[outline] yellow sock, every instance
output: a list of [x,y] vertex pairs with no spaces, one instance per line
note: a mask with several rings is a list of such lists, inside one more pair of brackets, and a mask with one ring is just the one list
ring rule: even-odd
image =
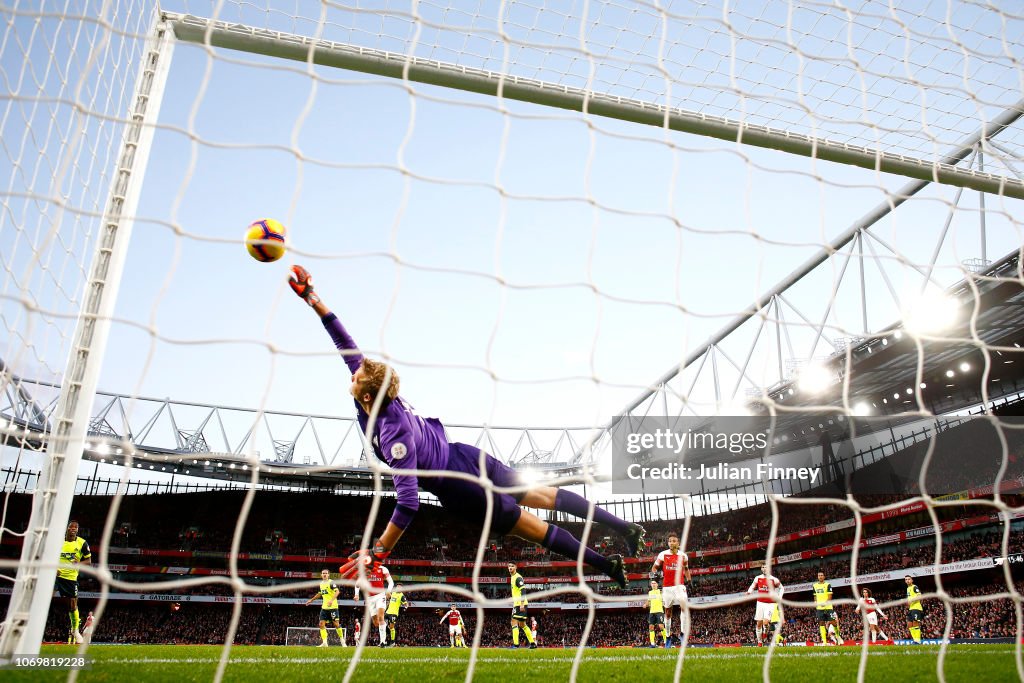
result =
[[920,643],[921,641],[921,631],[920,627],[911,627],[909,630],[914,641]]
[[654,629],[653,628],[649,630],[649,635],[650,645],[654,645],[656,640],[655,633]]
[[320,634],[322,641],[322,642],[326,643],[327,641],[327,629],[325,628],[321,628],[320,630]]
[[[339,627],[335,628],[337,634],[339,638],[340,642],[344,643],[344,637],[343,630]],[[326,641],[326,637],[324,634],[324,638]]]
[[534,640],[533,634],[531,630],[528,626],[524,625],[522,628],[526,636],[528,642],[532,644]]
[[389,628],[389,633],[391,641],[395,641],[395,628],[392,624]]
[[822,643],[827,643],[827,630],[826,626],[819,626],[820,633],[821,635]]
[[776,633],[776,644],[780,644],[785,641],[784,640],[781,634],[782,633]]
[[514,645],[518,646],[519,642],[519,628],[515,627],[512,631],[512,639]]

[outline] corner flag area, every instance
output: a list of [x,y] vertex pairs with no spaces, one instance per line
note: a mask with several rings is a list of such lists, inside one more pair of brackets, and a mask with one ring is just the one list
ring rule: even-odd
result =
[[[1019,655],[1014,645],[948,645],[940,662],[940,646],[777,648],[772,652],[769,672],[773,680],[796,681],[813,680],[819,683],[855,680],[863,661],[866,682],[898,680],[904,683],[939,680],[939,665],[948,681],[982,680],[991,681],[1019,680],[1018,667]],[[681,665],[680,680],[721,681],[760,681],[767,656],[767,648],[739,647],[714,649],[688,649],[681,661],[679,649],[584,649],[575,678],[580,681],[664,681],[674,679],[676,667]],[[90,666],[80,673],[79,681],[137,680],[156,681],[213,680],[223,648],[216,646],[95,646],[89,648]],[[342,678],[355,653],[355,648],[242,647],[232,648],[224,676],[224,681],[336,681]],[[470,649],[424,648],[395,648],[382,650],[369,646],[361,651],[353,680],[423,681],[427,671],[431,680],[464,680],[470,663]],[[577,652],[573,649],[479,649],[472,678],[476,681],[537,681],[570,680]],[[68,670],[36,670],[4,673],[7,680],[66,681]],[[53,646],[44,648],[42,656],[71,656],[72,648]]]

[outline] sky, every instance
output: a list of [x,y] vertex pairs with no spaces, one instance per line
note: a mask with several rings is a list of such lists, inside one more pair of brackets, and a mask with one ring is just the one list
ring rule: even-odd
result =
[[[730,143],[433,87],[180,43],[176,45],[100,380],[101,389],[143,396],[303,413],[352,416],[347,371],[315,317],[284,284],[290,264],[301,263],[311,271],[318,291],[369,355],[391,359],[402,376],[402,394],[422,412],[451,423],[544,426],[600,426],[749,304],[906,180]],[[807,3],[769,3],[754,17],[713,4],[576,3],[396,3],[360,5],[356,12],[312,2],[263,5],[181,1],[164,7],[292,31],[510,73],[632,97],[898,151],[933,159],[1022,94],[1020,18],[963,2],[947,24],[946,3],[920,3],[918,18],[871,2],[845,5],[849,12]],[[865,265],[884,269],[900,291],[917,287],[918,277],[907,264],[927,264],[956,191],[932,187],[874,229],[900,253]],[[58,372],[68,351],[68,319],[35,323],[16,296],[3,301],[8,353],[19,356],[23,374]],[[831,296],[834,268],[826,266],[791,292],[790,299],[816,320],[834,300],[828,319],[836,336],[862,334],[856,279]],[[20,266],[39,276],[50,300],[74,311],[73,300],[57,283],[85,272],[87,236],[64,221],[55,233],[72,237],[49,252],[73,261],[58,273],[9,258],[4,292],[33,291],[32,281],[14,276]],[[936,280],[947,285],[962,277],[961,260],[980,257],[978,193],[965,192],[939,255]],[[260,264],[247,256],[241,239],[250,221],[272,217],[288,226],[290,253],[278,263]],[[0,245],[8,253],[46,238],[47,219],[30,229],[31,200],[9,190]],[[1020,245],[1019,201],[987,200],[988,257],[998,258]],[[3,120],[4,140],[37,139],[44,116],[27,94]],[[896,321],[900,313],[877,273],[867,283],[872,332]],[[9,43],[2,53],[9,91],[30,93],[39,73],[15,86],[26,53]],[[44,164],[34,180],[17,180],[20,158],[10,145],[0,161],[11,173],[10,190],[33,187],[48,195]],[[106,169],[101,118],[96,117],[79,157]],[[756,354],[752,374],[766,385],[775,381],[773,351]],[[118,2],[115,11],[137,32],[140,3]],[[74,48],[67,36],[29,49],[60,55]],[[113,53],[121,90],[130,93],[129,61]],[[1009,156],[1019,160],[1020,125],[1003,137]],[[75,80],[71,71],[44,79],[39,93]],[[21,40],[30,33],[31,17],[21,15],[14,25]],[[20,339],[44,340],[34,361]],[[65,192],[91,175],[84,169],[66,182]],[[58,159],[60,134],[44,137]],[[96,91],[89,75],[77,101]],[[699,387],[693,399],[708,402],[708,389]],[[115,113],[126,95],[106,100]]]

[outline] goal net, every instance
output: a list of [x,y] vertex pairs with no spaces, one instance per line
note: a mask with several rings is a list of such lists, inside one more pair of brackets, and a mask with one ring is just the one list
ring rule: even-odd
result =
[[[285,637],[285,644],[319,645],[319,629],[289,627],[327,568],[346,608],[370,606],[343,599],[378,576],[338,577],[349,554],[397,537],[388,520],[409,526],[388,559],[394,581],[414,605],[398,619],[400,645],[450,645],[441,617],[453,600],[466,618],[471,678],[483,647],[508,643],[509,561],[520,565],[542,643],[576,650],[564,673],[575,680],[591,646],[646,644],[650,593],[688,584],[681,614],[667,614],[665,635],[678,636],[677,679],[693,646],[764,643],[765,675],[780,643],[830,640],[826,611],[840,615],[839,642],[931,641],[945,651],[955,640],[1021,639],[1021,519],[1022,265],[1024,18],[1011,7],[961,0],[942,4],[781,2],[373,2],[83,0],[63,6],[18,2],[0,7],[0,182],[0,473],[5,477],[0,535],[0,593],[6,601],[0,657],[36,652],[44,638],[64,639],[47,614],[74,621],[51,595],[71,518],[93,549],[91,565],[78,564],[81,601],[107,629],[127,620],[101,617],[144,599],[167,641],[223,642],[218,681],[236,644]],[[400,403],[352,385],[347,345],[327,312],[334,312],[366,356],[389,364],[380,381],[400,388]],[[287,256],[259,263],[243,249],[246,227],[269,217],[287,227]],[[459,471],[446,444],[430,449],[388,420],[413,407],[449,442],[465,444]],[[286,284],[291,264],[307,268],[322,304],[311,311]],[[658,557],[674,534],[689,562],[674,575]],[[174,615],[198,609],[217,634],[189,634]],[[893,617],[874,636],[863,588]],[[359,672],[363,645],[357,643],[346,676]],[[647,527],[647,542],[636,549],[633,523]],[[159,605],[189,598],[171,617]],[[782,605],[777,619],[754,603]],[[871,672],[865,644],[858,665]]]
[[[285,641],[285,646],[320,646],[323,642],[318,628],[306,627],[287,627]],[[329,627],[327,637],[328,646],[347,646],[346,637],[347,630],[343,628],[341,637],[338,636],[335,629]]]

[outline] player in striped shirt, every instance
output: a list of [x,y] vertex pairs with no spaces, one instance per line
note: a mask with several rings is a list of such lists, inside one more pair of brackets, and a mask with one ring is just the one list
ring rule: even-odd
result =
[[[669,647],[674,638],[679,643],[682,630],[683,606],[688,597],[685,583],[692,580],[686,555],[681,551],[679,536],[672,532],[667,539],[669,548],[660,552],[652,566],[651,579],[660,574],[662,578],[662,597],[665,609],[666,631],[665,646]],[[678,614],[678,620],[673,619],[673,613]],[[674,630],[674,624],[678,624],[678,630]]]
[[862,597],[854,612],[862,613],[870,629],[870,638],[872,643],[876,642],[879,635],[884,642],[890,639],[880,628],[878,617],[887,620],[887,617],[882,610],[878,606],[869,589],[863,587],[862,592]]
[[756,591],[757,597],[755,613],[756,632],[756,641],[758,646],[763,646],[765,637],[768,633],[775,608],[777,598],[781,598],[784,592],[784,587],[779,580],[771,575],[769,566],[766,564],[762,566],[762,574],[756,577],[746,592],[750,594]]
[[[462,473],[477,477],[485,476],[498,488],[524,486],[519,473],[475,446],[449,441],[444,426],[437,418],[422,418],[399,394],[399,378],[394,369],[383,363],[365,359],[337,316],[328,309],[314,290],[310,274],[300,266],[293,266],[289,283],[294,292],[314,309],[353,375],[349,391],[356,403],[357,419],[377,458],[389,466],[398,500],[387,527],[366,553],[356,553],[342,573],[342,579],[354,576],[357,558],[368,562],[383,561],[411,523],[419,507],[418,488],[434,494],[446,511],[464,520],[483,521],[491,506],[490,530],[499,535],[511,534],[574,560],[583,552],[583,562],[601,571],[626,588],[625,565],[621,555],[604,556],[583,545],[567,530],[547,522],[520,506],[558,511],[608,526],[622,537],[631,557],[641,552],[644,527],[621,519],[572,492],[548,486],[537,486],[511,494],[485,490],[478,482],[457,477],[423,476],[401,473],[412,469]],[[370,431],[370,414],[376,417]],[[440,334],[432,329],[427,334]]]

